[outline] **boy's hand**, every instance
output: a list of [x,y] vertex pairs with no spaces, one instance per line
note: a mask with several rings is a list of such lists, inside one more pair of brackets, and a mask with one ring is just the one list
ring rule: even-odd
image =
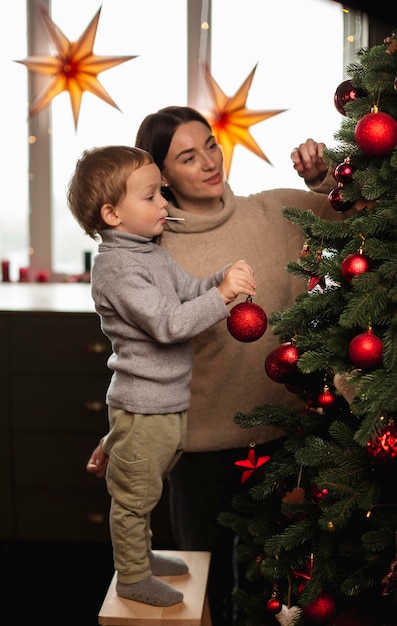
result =
[[221,296],[225,303],[226,304],[232,302],[241,294],[252,296],[256,295],[256,284],[252,268],[244,261],[241,260],[234,263],[226,269],[224,279],[218,287]]
[[93,451],[89,460],[86,466],[86,470],[90,473],[95,474],[99,478],[105,476],[108,463],[108,456],[104,451],[102,445],[103,439],[101,439],[97,447]]

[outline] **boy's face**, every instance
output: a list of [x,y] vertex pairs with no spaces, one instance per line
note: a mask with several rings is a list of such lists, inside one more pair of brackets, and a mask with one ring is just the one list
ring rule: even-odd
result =
[[160,235],[163,231],[168,213],[167,208],[168,203],[161,193],[161,176],[159,168],[155,164],[150,163],[136,169],[131,173],[127,180],[125,197],[114,208],[114,212],[117,216],[119,224],[115,225],[115,230],[135,234],[143,237],[150,238]]

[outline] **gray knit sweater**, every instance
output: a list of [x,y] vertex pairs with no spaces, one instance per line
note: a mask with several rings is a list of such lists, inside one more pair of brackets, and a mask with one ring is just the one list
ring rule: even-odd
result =
[[230,315],[216,286],[223,280],[225,267],[209,277],[199,279],[186,272],[167,251],[146,238],[111,230],[105,230],[100,233],[102,239],[92,267],[92,294],[103,331],[111,341],[113,352],[108,361],[108,366],[113,372],[107,395],[107,404],[131,412],[147,414],[162,414],[186,410],[190,403],[190,386],[193,361],[192,338]]

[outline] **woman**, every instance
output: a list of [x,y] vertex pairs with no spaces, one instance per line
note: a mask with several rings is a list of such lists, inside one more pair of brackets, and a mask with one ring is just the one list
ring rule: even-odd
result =
[[[286,262],[296,259],[303,245],[301,230],[283,218],[282,209],[287,205],[305,208],[332,219],[340,219],[330,206],[327,196],[309,191],[286,189],[267,190],[245,197],[235,196],[224,177],[222,149],[216,142],[209,124],[199,112],[188,107],[171,106],[146,117],[137,132],[136,145],[151,153],[162,174],[163,193],[169,201],[169,215],[180,220],[169,221],[159,241],[187,271],[199,277],[207,275],[233,257],[246,260],[254,269],[257,285],[255,301],[269,314],[293,303],[294,297],[306,288],[286,271]],[[279,343],[269,328],[257,342],[243,343],[232,338],[222,321],[194,339],[194,362],[191,405],[188,411],[188,426],[185,452],[169,477],[171,522],[178,549],[210,551],[212,555],[208,589],[213,626],[231,626],[233,622],[232,590],[237,583],[233,556],[235,537],[231,531],[220,526],[216,519],[220,512],[230,510],[232,498],[241,488],[241,474],[234,462],[247,458],[248,446],[254,442],[259,455],[271,454],[282,434],[278,429],[269,427],[244,430],[233,422],[236,411],[246,412],[263,403],[295,404],[296,397],[266,375],[264,364],[266,357]],[[292,153],[298,173],[319,190],[327,168],[321,157],[324,145],[309,140]],[[95,457],[90,459],[88,470],[98,473]]]

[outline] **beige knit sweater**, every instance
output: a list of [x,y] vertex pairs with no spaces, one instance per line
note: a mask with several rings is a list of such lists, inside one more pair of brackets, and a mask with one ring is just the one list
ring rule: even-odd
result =
[[[169,205],[169,215],[186,218],[183,222],[169,222],[160,242],[188,272],[201,277],[212,274],[215,269],[240,259],[246,260],[254,270],[257,283],[257,295],[253,300],[269,314],[293,303],[295,295],[305,290],[306,285],[285,271],[288,260],[296,260],[303,244],[301,230],[283,218],[282,209],[287,205],[305,208],[330,219],[339,219],[330,205],[327,196],[302,190],[280,189],[266,191],[245,197],[236,197],[228,186],[224,195],[224,208],[215,214],[191,214]],[[188,415],[188,429],[186,451],[207,451],[243,447],[251,443],[262,443],[280,436],[280,432],[273,428],[243,429],[235,424],[233,418],[237,411],[245,412],[263,403],[297,403],[296,396],[287,391],[283,384],[272,382],[265,372],[264,365],[267,356],[279,343],[270,326],[257,342],[243,343],[236,340],[228,333],[226,321],[222,321],[194,339],[195,357],[192,384],[192,399]],[[242,295],[230,308],[244,299]]]

